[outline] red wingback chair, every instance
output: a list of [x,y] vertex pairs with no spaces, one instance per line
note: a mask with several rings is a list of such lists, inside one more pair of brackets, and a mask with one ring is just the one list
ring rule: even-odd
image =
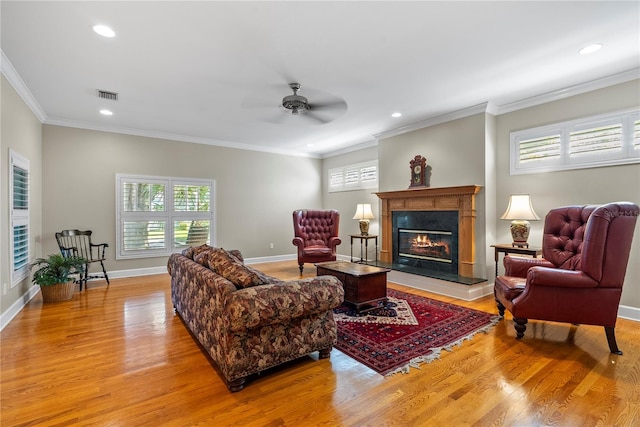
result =
[[513,314],[517,340],[523,337],[528,319],[533,319],[580,324],[600,325],[604,327],[611,353],[622,354],[617,345],[614,330],[635,226],[639,212],[638,204],[619,202],[598,206],[569,206],[550,210],[545,219],[542,253],[543,259],[506,256],[504,261],[505,275],[496,278],[494,292],[499,312],[503,317],[505,308]]
[[297,210],[293,212],[294,234],[294,238],[292,242],[297,247],[299,268],[302,275],[304,263],[312,263],[336,260],[336,247],[342,242],[338,236],[339,224],[339,212],[336,210]]

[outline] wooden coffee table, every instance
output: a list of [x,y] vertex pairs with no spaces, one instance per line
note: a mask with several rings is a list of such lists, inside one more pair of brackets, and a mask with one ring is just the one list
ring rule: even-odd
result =
[[387,302],[387,273],[391,270],[378,267],[341,261],[334,261],[330,262],[316,263],[317,271],[317,275],[331,275],[337,277],[343,284],[345,294],[344,301],[354,305],[357,313],[363,312],[377,308],[380,301]]

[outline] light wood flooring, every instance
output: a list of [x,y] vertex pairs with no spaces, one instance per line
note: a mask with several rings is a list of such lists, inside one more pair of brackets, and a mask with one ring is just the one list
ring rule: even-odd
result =
[[[99,280],[67,302],[44,305],[38,294],[1,333],[1,426],[455,426],[640,426],[640,324],[620,318],[616,333],[623,356],[610,355],[603,328],[530,321],[524,339],[516,342],[510,314],[488,333],[478,335],[433,362],[405,374],[383,377],[335,349],[328,360],[318,360],[316,353],[257,376],[239,393],[230,393],[216,370],[212,367],[172,309],[168,274],[125,279],[114,279],[109,287]],[[473,302],[464,302],[392,284],[393,288],[497,313],[492,296]],[[285,279],[299,277],[295,261],[255,265],[265,273]],[[315,275],[315,269],[309,264],[305,269],[305,276]]]

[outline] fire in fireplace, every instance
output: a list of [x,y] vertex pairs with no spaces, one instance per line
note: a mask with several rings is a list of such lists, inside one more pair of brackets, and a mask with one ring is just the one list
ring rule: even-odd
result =
[[392,216],[392,236],[393,264],[401,269],[408,267],[432,274],[437,273],[458,274],[458,211],[393,211]]
[[448,263],[452,263],[451,252],[451,232],[421,230],[399,229],[399,240],[398,244],[399,256]]

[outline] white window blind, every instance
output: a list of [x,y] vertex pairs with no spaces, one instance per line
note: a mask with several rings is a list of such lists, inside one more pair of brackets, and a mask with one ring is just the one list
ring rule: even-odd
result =
[[212,241],[214,181],[209,180],[117,175],[117,198],[118,202],[117,213],[117,259],[164,256],[189,246],[198,246]]
[[10,150],[10,180],[9,184],[10,190],[10,222],[11,232],[10,249],[11,279],[12,287],[28,276],[29,270],[30,248],[30,183],[29,160]]
[[637,110],[630,110],[611,114],[592,117],[511,133],[511,175],[614,165],[640,162],[640,118]]
[[357,190],[362,189],[377,188],[378,184],[378,170],[377,161],[372,161],[349,165],[342,167],[329,169],[328,174],[328,191],[333,192]]

